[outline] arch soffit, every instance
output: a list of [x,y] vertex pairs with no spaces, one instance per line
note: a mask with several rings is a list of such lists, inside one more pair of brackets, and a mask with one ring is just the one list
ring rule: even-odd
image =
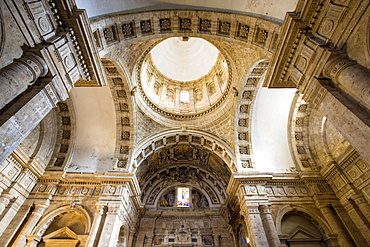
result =
[[133,152],[132,161],[132,172],[136,173],[139,167],[145,159],[154,153],[166,148],[171,145],[182,144],[190,144],[197,147],[201,147],[211,152],[223,161],[224,161],[228,168],[231,172],[236,172],[235,160],[234,155],[230,146],[225,141],[210,133],[205,132],[197,130],[170,130],[155,134],[139,143],[137,147]]
[[49,161],[46,168],[48,170],[59,171],[68,169],[68,164],[70,163],[72,151],[75,144],[76,120],[76,114],[72,99],[68,99],[58,103],[56,108],[53,109],[52,114],[54,115],[53,126],[55,125],[58,131],[55,131],[55,147],[52,151],[51,149],[50,152],[53,152]]
[[247,14],[241,14],[226,12],[194,10],[160,10],[158,11],[150,11],[138,13],[109,15],[99,17],[90,19],[95,38],[98,38],[97,43],[98,49],[102,50],[122,41],[133,43],[143,40],[172,37],[214,37],[219,40],[234,40],[243,43],[249,43],[256,46],[271,52],[273,51],[278,32],[282,22],[275,21],[269,18]]
[[106,74],[107,82],[110,88],[115,107],[116,117],[116,144],[115,155],[112,169],[117,170],[125,170],[127,166],[130,155],[130,151],[132,148],[132,140],[133,138],[131,134],[133,118],[132,111],[133,113],[132,107],[133,109],[130,93],[129,83],[127,83],[127,78],[121,65],[115,61],[111,59],[107,58],[102,58],[102,63]]
[[321,217],[315,211],[299,206],[295,206],[293,207],[289,205],[286,205],[281,208],[277,211],[276,216],[275,223],[278,234],[282,234],[282,225],[281,227],[282,220],[285,215],[289,213],[303,213],[303,216],[307,218],[312,221],[312,220],[316,221],[326,234],[333,233],[331,228],[329,224]]
[[[177,165],[172,165],[174,166],[165,167],[159,170],[154,174],[147,178],[142,186],[143,192],[143,202],[147,204],[158,205],[158,201],[162,195],[170,189],[178,186],[180,187],[189,186],[200,191],[207,199],[209,203],[213,206],[217,207],[225,201],[226,197],[226,189],[227,185],[223,181],[223,179],[212,173],[208,170],[195,165],[186,165],[187,170],[188,168],[196,170],[201,173],[208,174],[208,176],[204,177],[206,179],[202,179],[202,183],[185,181],[187,182],[180,181],[172,182],[170,177],[159,178],[162,177],[157,175],[169,172],[172,168],[176,169]],[[155,197],[154,202],[149,197],[153,196],[153,191],[157,191],[154,193]],[[192,179],[191,173],[185,177]],[[199,179],[199,173],[196,179]],[[162,184],[166,184],[166,186],[161,186]],[[183,165],[182,168],[186,168]]]
[[230,42],[239,44],[256,49],[265,54],[264,57],[270,57],[276,47],[281,23],[270,19],[251,15],[209,11],[191,10],[182,11],[180,10],[168,10],[164,11],[151,11],[139,13],[103,16],[91,19],[91,25],[98,49],[102,57],[107,54],[121,52],[115,48],[119,45],[142,44],[131,47],[136,51],[142,55],[137,54],[135,62],[130,61],[131,66],[137,63],[139,58],[149,49],[164,39],[171,37],[196,37],[203,38],[215,45],[220,51],[224,52],[227,47],[225,41],[229,44]]
[[91,223],[91,218],[89,214],[83,207],[75,205],[66,205],[53,210],[42,217],[39,222],[34,229],[32,233],[34,235],[42,236],[47,229],[57,216],[63,214],[61,213],[70,212],[74,212],[79,214],[83,216],[86,221],[86,225],[85,234],[89,234],[88,233],[91,227],[92,221]]
[[238,103],[235,109],[235,123],[234,127],[235,131],[235,151],[237,159],[239,169],[249,169],[249,170],[254,168],[252,158],[251,156],[252,152],[252,133],[251,129],[252,125],[253,107],[258,90],[260,89],[265,77],[267,69],[270,61],[266,59],[262,59],[253,64],[250,68],[246,76],[241,82],[239,86],[238,99]]

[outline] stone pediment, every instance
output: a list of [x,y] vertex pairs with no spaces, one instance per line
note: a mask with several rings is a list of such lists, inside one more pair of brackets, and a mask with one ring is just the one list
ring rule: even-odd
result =
[[297,226],[289,235],[289,239],[294,240],[305,240],[309,239],[311,240],[316,239],[320,239],[320,237],[318,234],[314,233],[313,232],[309,230],[304,228],[305,227]]
[[77,240],[79,239],[77,235],[70,229],[67,227],[63,227],[43,237],[43,239],[72,239]]

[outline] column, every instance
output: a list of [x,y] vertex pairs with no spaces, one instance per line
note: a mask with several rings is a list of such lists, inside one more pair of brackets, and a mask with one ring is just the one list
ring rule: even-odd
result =
[[38,78],[46,75],[48,71],[48,68],[44,60],[39,56],[34,53],[30,52],[25,52],[21,58],[14,60],[14,62],[8,65],[0,70],[0,109],[1,109],[18,95],[26,89],[28,85],[34,83]]
[[343,53],[339,54],[335,54],[325,65],[323,72],[324,76],[331,79],[332,81],[336,83],[342,88],[350,95],[357,100],[368,109],[370,109],[370,70],[358,64],[354,61],[350,59]]
[[0,215],[4,212],[5,208],[9,205],[10,201],[12,200],[14,196],[9,193],[3,193],[0,198]]
[[250,239],[252,247],[253,246],[258,246],[262,247],[269,246],[264,229],[260,213],[258,209],[258,205],[247,205],[249,217],[249,221],[248,219],[246,220],[251,222],[246,222],[247,227],[252,227],[252,229],[248,228],[248,236]]
[[100,205],[98,205],[97,208],[98,210],[96,214],[95,215],[95,219],[91,230],[90,231],[89,237],[87,241],[86,247],[91,247],[93,246],[97,236],[98,231],[101,225],[101,221],[104,213],[105,211],[105,207]]
[[5,111],[0,114],[0,135],[2,139],[2,143],[1,147],[2,151],[0,154],[0,163],[2,163],[42,120],[56,105],[59,100],[60,92],[62,92],[59,87],[59,78],[45,78],[38,80],[40,81],[37,86],[35,85],[30,88],[27,93],[22,95],[16,103],[5,109]]
[[279,243],[280,243],[277,233],[269,207],[269,205],[261,205],[260,204],[259,209],[261,216],[261,218],[266,234],[268,242],[270,247],[279,247]]
[[24,243],[29,240],[26,236],[31,233],[34,228],[39,221],[50,204],[50,203],[49,199],[45,202],[36,204],[29,218],[22,229],[17,238],[14,242],[13,246],[23,246]]
[[118,205],[113,205],[115,206],[108,206],[108,211],[107,211],[105,220],[98,246],[101,247],[111,247],[115,246],[118,239],[118,234],[120,229],[119,222],[120,224],[119,215],[121,212],[121,210]]

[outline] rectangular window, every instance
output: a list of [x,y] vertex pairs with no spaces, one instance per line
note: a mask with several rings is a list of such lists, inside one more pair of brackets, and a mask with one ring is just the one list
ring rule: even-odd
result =
[[180,94],[180,102],[183,103],[189,103],[190,97],[189,92],[187,91],[181,91]]
[[178,188],[177,191],[177,206],[180,207],[189,207],[190,205],[190,201],[189,188]]

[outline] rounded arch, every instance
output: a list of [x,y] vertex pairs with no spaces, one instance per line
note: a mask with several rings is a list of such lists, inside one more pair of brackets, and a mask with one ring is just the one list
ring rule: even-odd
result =
[[298,206],[292,206],[288,205],[279,209],[276,214],[275,224],[278,235],[282,234],[282,226],[281,224],[284,216],[290,213],[293,213],[298,214],[306,218],[312,222],[316,222],[319,227],[321,228],[320,231],[321,231],[323,235],[327,235],[333,233],[331,228],[329,224],[321,217],[315,212],[304,207]]
[[[120,14],[100,17],[91,21],[92,28],[101,54],[106,54],[113,50],[112,47],[123,41],[126,43],[135,43],[139,41],[158,40],[170,37],[198,37],[208,39],[212,37],[217,40],[235,41],[243,44],[247,44],[261,50],[271,53],[275,50],[276,44],[281,23],[265,17],[247,14],[241,14],[211,11],[193,10],[166,10],[162,11],[148,11],[138,15],[134,13],[130,14]],[[104,33],[114,33],[109,38],[109,40],[105,38]],[[135,25],[135,23],[141,23],[141,25]]]
[[166,148],[170,145],[181,144],[181,143],[190,144],[196,147],[199,147],[211,152],[216,155],[227,165],[228,169],[232,172],[236,172],[235,160],[233,151],[226,141],[219,138],[219,137],[207,132],[196,130],[189,130],[185,129],[181,130],[177,129],[173,129],[157,133],[138,143],[137,148],[133,152],[133,154],[131,162],[132,166],[130,170],[132,173],[136,173],[138,168],[147,157],[152,154],[161,150],[162,149]]
[[235,109],[235,124],[234,126],[235,134],[234,138],[236,142],[235,149],[236,158],[238,169],[242,170],[251,170],[255,169],[252,158],[252,139],[251,126],[252,124],[251,117],[253,113],[253,105],[258,91],[263,83],[268,66],[270,60],[264,59],[259,61],[252,65],[243,81],[240,83],[238,93],[238,101],[237,105]]
[[[162,198],[170,192],[178,187],[188,187],[192,190],[198,190],[203,195],[204,195],[211,209],[218,209],[225,201],[227,196],[225,189],[227,185],[222,179],[209,171],[193,165],[172,165],[174,166],[166,167],[156,172],[151,176],[144,181],[146,181],[142,186],[143,191],[142,198],[143,203],[146,204],[147,208],[156,208]],[[180,177],[176,175],[180,173]],[[176,190],[174,194],[176,196]]]
[[56,141],[53,152],[49,161],[47,168],[47,170],[52,170],[57,171],[66,170],[70,162],[74,147],[75,143],[76,119],[75,110],[72,100],[68,99],[58,103],[56,108],[53,109],[54,120],[53,123],[57,128],[54,133]]
[[126,76],[121,66],[114,60],[107,58],[103,58],[102,62],[106,75],[108,84],[110,88],[113,100],[115,106],[116,118],[116,145],[113,164],[112,165],[114,170],[124,171],[128,168],[127,164],[131,154],[133,139],[133,127],[132,129],[133,121],[133,104],[131,98],[131,93],[128,81]]
[[[233,87],[239,88],[240,82],[253,64],[263,58],[270,58],[275,48],[280,26],[279,23],[266,18],[249,15],[193,10],[182,11],[174,10],[158,11],[145,12],[145,18],[141,15],[130,14],[110,16],[92,20],[92,29],[100,47],[100,55],[116,60],[122,67],[127,75],[131,90],[138,91],[138,73],[142,60],[149,51],[158,43],[167,38],[174,37],[192,37],[203,38],[217,47],[226,59],[232,72],[232,80],[223,98],[223,104],[219,101],[211,108],[217,108],[218,114],[207,110],[204,114],[209,115],[213,114],[211,118],[216,118],[220,115],[233,117],[229,114],[235,110],[230,110],[230,106],[235,106],[235,100],[232,96]],[[147,108],[148,105],[155,110],[146,110],[148,115],[160,123],[170,127],[175,127],[179,120],[192,127],[193,117],[177,115],[173,116],[161,111],[153,104],[137,97],[137,106],[141,109]],[[104,33],[114,33],[112,40],[105,40]],[[184,21],[191,25],[186,29],[181,25]],[[208,22],[210,27],[206,29],[201,20]],[[142,29],[143,24],[147,29]],[[234,44],[231,49],[230,43]],[[198,112],[195,117],[199,116]]]
[[74,213],[80,215],[84,220],[86,224],[85,223],[85,228],[83,232],[84,236],[88,234],[90,230],[92,222],[89,214],[83,207],[75,205],[66,205],[53,210],[42,217],[41,219],[34,229],[32,233],[33,235],[37,235],[41,237],[42,237],[53,222],[56,218],[63,215],[63,214],[70,213]]
[[[174,190],[175,192],[174,196],[176,196],[176,188],[179,187],[188,187],[192,190],[196,190],[200,192],[201,193],[201,197],[205,197],[210,208],[212,208],[213,207],[212,199],[211,197],[204,188],[202,188],[198,185],[190,184],[184,183],[186,184],[180,183],[176,183],[178,184],[173,184],[169,187],[162,189],[159,193],[154,202],[155,208],[158,208],[158,205],[160,205],[161,199],[170,193]],[[174,203],[176,204],[176,198]],[[220,198],[222,197],[218,197],[222,200],[224,200]],[[219,206],[213,206],[216,207],[216,208]]]

